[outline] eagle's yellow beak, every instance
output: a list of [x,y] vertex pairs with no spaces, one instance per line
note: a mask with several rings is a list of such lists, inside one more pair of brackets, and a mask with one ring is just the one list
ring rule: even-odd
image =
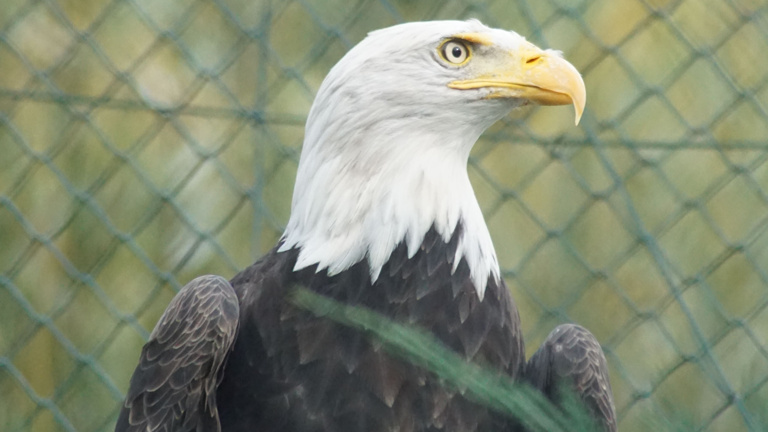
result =
[[463,90],[485,88],[491,88],[490,98],[522,98],[541,105],[560,105],[573,104],[575,111],[575,123],[579,124],[586,102],[586,92],[584,83],[580,74],[575,67],[565,60],[556,51],[542,50],[531,44],[527,44],[522,48],[501,57],[494,56],[484,61],[474,58],[472,72],[478,72],[477,77],[465,80],[452,81],[447,85],[451,88]]

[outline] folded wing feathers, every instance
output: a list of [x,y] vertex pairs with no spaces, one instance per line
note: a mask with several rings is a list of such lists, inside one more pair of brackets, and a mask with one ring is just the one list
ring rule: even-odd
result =
[[557,399],[557,388],[559,384],[569,385],[591,411],[594,418],[606,432],[617,431],[616,419],[614,403],[608,376],[607,363],[599,343],[593,335],[583,327],[572,324],[563,324],[553,330],[539,349],[527,363],[525,376],[528,381],[551,398]]
[[239,316],[238,301],[233,289],[225,279],[215,276],[203,276],[192,281],[181,290],[169,305],[142,351],[139,365],[134,373],[123,410],[118,421],[117,431],[153,432],[158,431],[193,431],[204,425],[213,425],[218,430],[218,422],[215,404],[215,390],[220,380],[219,370],[225,361],[236,335]]

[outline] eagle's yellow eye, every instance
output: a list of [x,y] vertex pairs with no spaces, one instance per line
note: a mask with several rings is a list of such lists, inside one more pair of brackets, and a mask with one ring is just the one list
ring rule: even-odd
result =
[[462,40],[450,40],[443,43],[440,49],[441,57],[448,62],[455,65],[461,65],[467,62],[471,54],[469,47]]

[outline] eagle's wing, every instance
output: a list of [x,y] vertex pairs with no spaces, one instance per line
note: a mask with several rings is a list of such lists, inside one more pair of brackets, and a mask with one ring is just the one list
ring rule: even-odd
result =
[[594,420],[607,432],[615,432],[617,428],[615,410],[605,357],[599,343],[593,335],[583,327],[572,324],[563,324],[552,331],[542,345],[526,364],[525,379],[552,400],[558,402],[558,385],[562,383],[570,386],[590,410]]
[[173,299],[157,324],[141,353],[140,361],[131,379],[128,393],[117,423],[116,432],[153,432],[220,431],[218,413],[216,405],[216,388],[221,380],[223,367],[237,333],[239,316],[238,299],[231,285],[223,278],[216,276],[202,276],[188,283]]

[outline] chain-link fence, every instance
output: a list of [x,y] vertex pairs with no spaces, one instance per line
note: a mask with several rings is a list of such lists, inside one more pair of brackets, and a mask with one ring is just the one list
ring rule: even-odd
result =
[[0,10],[0,431],[110,431],[143,341],[177,288],[195,276],[211,272],[229,277],[274,245],[286,223],[305,119],[315,91],[329,68],[368,31],[403,21],[475,17],[492,26],[517,30],[538,45],[559,48],[585,76],[589,100],[582,124],[574,128],[570,108],[522,109],[490,129],[475,147],[469,169],[508,282],[521,311],[529,355],[557,323],[573,320],[593,330],[607,352],[621,430],[768,430],[768,68],[768,6],[764,0],[652,0],[426,1],[386,0],[331,1],[207,0],[3,0]]

